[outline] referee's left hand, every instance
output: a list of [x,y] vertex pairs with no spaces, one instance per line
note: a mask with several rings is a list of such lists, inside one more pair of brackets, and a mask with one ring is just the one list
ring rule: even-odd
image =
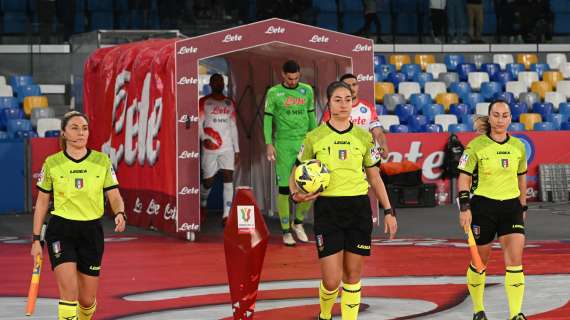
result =
[[122,232],[125,230],[126,226],[126,222],[122,214],[117,214],[114,219],[115,221],[116,226],[114,230],[116,232]]
[[384,230],[385,234],[389,234],[389,239],[395,239],[395,238],[397,231],[397,221],[396,217],[390,214],[388,214],[384,216],[384,224],[385,228]]

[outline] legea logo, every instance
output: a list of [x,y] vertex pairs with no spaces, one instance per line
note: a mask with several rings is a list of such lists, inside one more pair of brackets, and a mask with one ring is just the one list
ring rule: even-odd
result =
[[327,43],[329,42],[329,38],[323,35],[321,36],[317,35],[313,35],[309,42],[314,43]]
[[198,48],[191,46],[189,47],[183,46],[179,49],[178,54],[179,55],[192,54],[197,53]]
[[374,81],[374,76],[370,74],[362,75],[364,74],[358,74],[357,76],[357,80],[358,82],[365,81]]
[[269,26],[267,30],[266,29],[265,34],[284,34],[285,32],[285,28],[281,27]]
[[183,76],[182,79],[181,77],[177,83],[177,84],[181,85],[185,85],[192,84],[194,85],[198,83],[198,79],[197,79],[193,77],[187,78],[189,77]]
[[371,51],[372,49],[373,48],[369,45],[363,44],[365,45],[360,44],[356,44],[352,51],[355,52],[362,52]]
[[238,42],[242,40],[242,35],[238,34],[227,34],[222,41],[223,43]]

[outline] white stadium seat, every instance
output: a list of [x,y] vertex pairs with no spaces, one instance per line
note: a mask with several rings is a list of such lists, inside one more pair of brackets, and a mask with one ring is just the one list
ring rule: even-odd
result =
[[433,99],[435,99],[439,93],[446,93],[447,89],[445,83],[443,82],[437,81],[433,81],[435,82],[426,82],[424,88],[425,94],[429,94],[432,98]]
[[506,65],[510,63],[514,63],[514,59],[512,54],[494,54],[493,57],[493,63],[495,63],[499,64],[502,70],[504,70],[506,69]]
[[12,97],[13,95],[13,91],[11,86],[9,85],[2,85],[4,86],[0,86],[0,96],[8,97]]
[[565,54],[563,53],[548,53],[546,59],[547,64],[549,65],[550,69],[558,69],[561,63],[563,63],[567,62],[567,58]]
[[488,110],[490,103],[488,102],[481,102],[476,104],[475,114],[478,115],[488,116]]
[[39,137],[45,137],[45,132],[51,130],[60,130],[61,126],[61,120],[57,118],[41,118],[37,120],[37,132]]
[[555,111],[558,111],[559,107],[559,104],[563,102],[567,102],[566,96],[563,94],[559,92],[546,92],[545,97],[545,102],[547,102],[552,103]]
[[384,130],[388,132],[391,125],[399,125],[400,123],[398,116],[394,115],[379,115],[378,117],[378,121]]
[[558,69],[562,74],[565,79],[570,79],[570,62],[565,62],[560,64]]
[[398,93],[403,95],[406,100],[408,101],[411,95],[414,94],[421,93],[421,89],[419,83],[415,82],[400,82],[398,85]]
[[536,81],[539,81],[539,77],[537,72],[531,71],[520,71],[518,75],[518,80],[524,83],[527,89],[531,87],[532,83]]
[[445,73],[447,72],[447,68],[445,64],[441,63],[432,63],[427,66],[426,72],[432,74],[434,79],[437,79],[440,73]]
[[557,83],[556,92],[558,92],[562,94],[567,98],[570,98],[570,80],[562,80]]
[[453,114],[440,114],[435,116],[434,121],[435,124],[438,124],[442,126],[444,132],[448,132],[448,126],[451,124],[456,124],[458,123],[457,118],[457,116]]
[[526,84],[520,81],[508,81],[506,84],[506,90],[504,91],[512,93],[517,100],[520,94],[520,93],[527,92],[527,89]]
[[485,82],[489,82],[489,77],[488,73],[484,72],[472,72],[468,73],[468,81],[470,85],[473,90],[479,91],[482,83]]
[[3,86],[7,85],[6,84],[6,79],[5,77],[0,75],[0,87]]

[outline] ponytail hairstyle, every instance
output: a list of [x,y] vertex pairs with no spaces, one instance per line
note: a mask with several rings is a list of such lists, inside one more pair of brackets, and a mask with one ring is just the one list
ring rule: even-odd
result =
[[66,113],[65,113],[61,121],[61,127],[60,129],[61,131],[59,139],[59,143],[62,150],[65,151],[66,149],[66,139],[64,135],[65,128],[71,119],[75,117],[81,117],[85,119],[88,124],[89,124],[89,120],[87,116],[84,114],[80,112],[76,111],[71,111]]
[[[488,115],[486,116],[480,116],[476,117],[474,121],[474,125],[475,131],[476,131],[480,134],[490,134],[491,130],[491,127],[489,121],[489,117]],[[497,99],[490,103],[488,109],[488,114],[490,114],[492,109],[494,105],[501,103],[503,103],[509,106],[509,111],[510,109],[510,105],[506,101],[501,99]]]
[[330,83],[327,88],[326,90],[327,98],[327,105],[331,98],[334,91],[339,88],[344,88],[348,90],[352,95],[352,91],[349,85],[341,81],[335,81],[331,83]]

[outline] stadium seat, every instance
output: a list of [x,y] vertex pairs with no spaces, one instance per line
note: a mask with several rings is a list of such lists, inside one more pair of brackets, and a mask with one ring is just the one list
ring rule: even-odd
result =
[[390,126],[395,125],[399,125],[399,118],[395,115],[381,115],[383,116],[378,116],[378,120],[384,131],[389,131]]
[[0,86],[0,97],[13,97],[13,90],[11,86],[10,85],[6,85],[4,86]]
[[379,75],[380,79],[377,79],[377,81],[384,81],[388,78],[389,74],[397,72],[396,71],[395,66],[391,64],[383,64],[379,66],[376,68],[375,73]]
[[6,78],[2,75],[0,75],[0,86],[4,86],[7,85]]
[[513,80],[518,80],[518,76],[520,72],[524,72],[525,71],[525,67],[523,64],[513,63],[509,63],[511,64],[507,64],[506,71],[511,75]]
[[383,104],[376,104],[375,106],[377,115],[383,115],[388,114],[387,110]]
[[375,98],[376,102],[380,103],[384,103],[383,102],[384,95],[388,94],[392,94],[395,92],[393,83],[389,82],[377,82],[376,81],[374,90],[375,94]]
[[448,125],[448,132],[452,133],[463,132],[467,132],[472,131],[472,128],[469,128],[468,125],[461,123],[452,124],[454,123]]
[[398,117],[400,122],[400,124],[408,124],[408,120],[409,118],[417,113],[414,105],[410,104],[400,104],[396,106],[395,113]]
[[482,72],[486,72],[488,74],[489,78],[492,78],[493,75],[501,71],[501,68],[499,64],[495,63],[485,63],[481,65],[480,69]]
[[532,105],[532,113],[537,113],[541,115],[542,119],[546,120],[550,114],[554,113],[554,108],[552,104],[550,103],[543,103],[537,102]]
[[13,137],[17,139],[26,139],[34,137],[37,137],[37,133],[35,131],[31,130],[18,130],[20,131],[13,132]]
[[565,114],[569,116],[570,119],[570,103],[562,103],[559,106],[559,110],[557,111],[561,114]]
[[519,122],[513,122],[509,125],[508,130],[510,132],[525,131],[525,125]]
[[439,104],[443,105],[446,111],[449,110],[450,105],[459,103],[459,98],[457,94],[453,93],[441,93],[437,95],[435,100],[437,104]]
[[533,104],[537,102],[541,102],[541,100],[538,94],[534,92],[527,92],[525,93],[521,93],[519,97],[519,102],[524,103],[528,106],[529,106],[529,108],[533,106]]
[[432,54],[416,54],[414,58],[414,62],[419,65],[420,65],[422,71],[426,71],[429,64],[433,64],[437,61],[435,61],[435,56]]
[[0,109],[7,108],[17,108],[18,106],[17,99],[13,97],[10,96],[6,97],[0,96]]
[[427,124],[421,127],[421,132],[435,133],[439,132],[443,132],[443,127],[439,124]]
[[389,130],[390,133],[408,133],[409,131],[409,130],[408,126],[399,124],[397,125],[390,125]]
[[460,104],[452,104],[450,107],[450,114],[452,114],[456,115],[458,119],[462,119],[463,116],[471,113],[471,109],[469,105],[462,103],[458,103]]
[[0,131],[0,140],[5,140],[10,139],[10,135],[6,132],[4,131]]
[[426,116],[422,115],[416,115],[418,114],[411,116],[408,120],[408,126],[410,130],[410,132],[422,132],[422,127],[427,124],[428,124],[428,120]]
[[524,83],[527,88],[527,89],[531,87],[532,83],[536,81],[539,81],[539,78],[538,73],[531,71],[527,71],[523,72],[520,72],[518,76],[518,80]]
[[422,91],[425,87],[425,83],[428,82],[433,81],[433,75],[430,73],[420,73],[415,76],[413,80],[414,82],[418,82]]
[[6,124],[7,132],[11,133],[15,133],[17,131],[30,131],[32,130],[32,126],[30,121],[26,119],[10,119],[6,121]]
[[46,96],[26,96],[23,101],[23,108],[25,115],[29,117],[31,115],[32,109],[33,108],[47,108],[48,106],[48,100]]
[[537,122],[539,123],[534,123],[533,128],[534,131],[551,131],[556,130],[555,125],[551,122]]
[[406,78],[404,74],[400,72],[396,72],[394,73],[390,73],[387,78],[386,80],[393,83],[396,88],[398,86],[400,82],[402,82],[406,81]]
[[46,131],[55,130],[60,130],[61,126],[61,120],[57,118],[42,118],[37,120],[37,130],[39,137],[45,137],[45,133]]
[[476,65],[477,69],[481,69],[484,64],[489,63],[489,60],[487,55],[485,54],[473,54],[471,57],[471,62],[472,62]]
[[475,64],[471,63],[462,63],[457,65],[457,72],[459,76],[459,80],[462,81],[468,81],[468,73],[472,73],[477,71]]
[[546,57],[547,64],[549,65],[550,69],[558,69],[561,63],[563,63],[567,62],[567,58],[565,53],[548,53]]
[[502,70],[504,70],[506,69],[506,65],[510,63],[513,63],[514,61],[512,54],[494,54],[493,57],[493,63],[495,63],[499,64]]
[[550,103],[552,103],[553,107],[555,111],[558,111],[559,107],[560,104],[566,102],[566,97],[562,94],[558,92],[547,92],[545,96],[545,102]]
[[421,89],[419,83],[415,82],[400,82],[398,85],[398,93],[402,94],[406,100],[409,100],[411,95],[414,94],[421,93]]
[[39,85],[31,84],[29,85],[24,85],[18,88],[17,91],[17,98],[19,103],[23,103],[24,98],[28,96],[41,96],[41,91]]
[[521,102],[515,102],[517,103],[510,104],[510,108],[513,122],[514,121],[519,121],[520,114],[529,112],[528,111],[528,107],[525,103]]
[[479,102],[481,103],[477,103],[475,107],[475,114],[478,115],[488,116],[489,114],[489,107],[490,103],[488,102]]
[[46,138],[49,137],[59,137],[61,135],[61,131],[59,130],[49,130],[45,132],[44,135]]
[[570,62],[563,62],[565,63],[561,63],[558,69],[562,74],[565,79],[570,79]]
[[383,103],[389,113],[393,113],[395,110],[397,105],[400,104],[405,104],[406,100],[403,95],[399,94],[386,94],[383,99]]
[[503,92],[498,94],[497,94],[492,98],[495,100],[502,100],[508,103],[509,105],[516,102],[516,99],[512,93],[508,92]]
[[423,106],[425,107],[421,110],[422,113],[426,118],[429,123],[433,123],[436,115],[443,114],[445,113],[445,110],[443,106],[439,104],[430,104],[430,105]]
[[55,116],[55,112],[53,108],[47,107],[45,108],[42,107],[38,108],[32,108],[31,113],[30,120],[32,124],[32,125],[35,129],[37,126],[37,120],[41,118],[54,118]]
[[464,56],[461,54],[449,54],[445,55],[444,61],[448,71],[456,71],[458,65],[464,63],[465,61]]
[[401,68],[400,72],[404,74],[406,78],[406,81],[410,81],[414,79],[415,76],[421,73],[421,69],[420,65],[416,64],[403,64]]
[[543,79],[543,76],[544,72],[549,71],[549,68],[547,64],[543,63],[536,63],[531,65],[530,71],[534,71],[538,73],[539,77],[539,79]]
[[507,82],[512,81],[514,80],[511,74],[507,71],[502,71],[495,73],[491,79],[489,80],[501,83],[503,87],[504,87]]
[[459,82],[459,76],[457,73],[453,72],[449,72],[445,73],[440,73],[438,77],[438,80],[444,82],[447,88],[448,87],[453,83],[456,82]]
[[374,67],[376,72],[377,70],[377,69],[379,66],[387,63],[385,56],[380,54],[374,54]]
[[21,87],[25,85],[30,85],[35,84],[31,75],[12,75],[9,80],[9,84],[13,87],[14,91],[16,88]]
[[557,83],[556,92],[558,92],[562,94],[567,98],[570,98],[570,80],[562,80]]
[[570,130],[570,122],[565,122],[561,124],[560,130],[566,130],[566,131]]
[[516,55],[516,62],[525,65],[525,70],[530,70],[531,65],[534,64],[538,63],[538,57],[536,54],[526,53],[521,53]]
[[464,115],[459,119],[461,123],[464,123],[471,131],[474,130],[474,122],[477,117],[479,117],[478,115],[472,114],[466,114],[468,115]]
[[421,110],[425,104],[426,105],[433,103],[433,101],[430,95],[426,94],[418,93],[411,95],[409,100],[411,104],[413,104],[416,108],[416,110]]
[[544,81],[548,82],[553,86],[551,87],[556,88],[559,81],[564,80],[563,76],[562,75],[559,71],[555,71],[551,70],[552,71],[545,71],[542,76],[543,80]]
[[470,85],[473,90],[478,91],[481,89],[481,84],[485,82],[489,82],[490,81],[489,76],[489,74],[485,72],[470,72],[468,75],[468,81]]
[[402,66],[405,64],[410,64],[411,60],[409,55],[401,54],[394,54],[389,57],[389,62],[395,66],[396,70],[396,71],[400,71]]
[[553,91],[553,89],[549,82],[542,81],[534,81],[531,85],[531,92],[534,92],[538,94],[543,101],[547,92]]
[[457,94],[462,100],[465,95],[471,93],[471,85],[467,82],[453,82],[455,83],[451,83],[449,87],[448,86],[449,92]]
[[560,130],[561,126],[561,124],[568,121],[568,115],[565,114],[553,113],[549,115],[548,115],[546,119],[547,122],[549,122],[553,123],[556,130]]
[[480,92],[484,98],[485,100],[490,101],[495,95],[500,93],[503,92],[503,87],[500,83],[492,81],[493,82],[483,82],[481,85]]
[[431,73],[433,76],[433,78],[437,79],[441,73],[445,73],[447,72],[447,68],[445,64],[439,63],[434,63],[429,65],[428,64],[426,71],[428,72],[426,73]]
[[524,113],[520,115],[520,123],[523,123],[525,127],[525,130],[529,131],[533,130],[535,122],[536,123],[542,122],[542,119],[540,114],[534,113]]
[[5,128],[6,128],[7,124],[8,121],[14,119],[22,119],[24,118],[24,114],[22,109],[18,108],[3,108],[5,109],[0,109],[0,129]]
[[429,95],[430,95],[433,100],[439,93],[443,93],[447,92],[446,84],[444,82],[436,81],[434,82],[427,82],[425,85],[424,92]]
[[518,98],[521,93],[526,93],[527,89],[526,84],[520,81],[510,81],[506,83],[506,87],[505,91],[508,92],[512,93],[514,96]]
[[442,126],[444,132],[447,132],[450,124],[456,124],[458,123],[457,118],[455,115],[447,114],[440,114],[435,116],[434,123]]
[[485,99],[482,94],[474,92],[473,92],[466,95],[462,98],[463,103],[467,104],[469,106],[471,111],[475,111],[476,104],[483,102],[485,102]]

